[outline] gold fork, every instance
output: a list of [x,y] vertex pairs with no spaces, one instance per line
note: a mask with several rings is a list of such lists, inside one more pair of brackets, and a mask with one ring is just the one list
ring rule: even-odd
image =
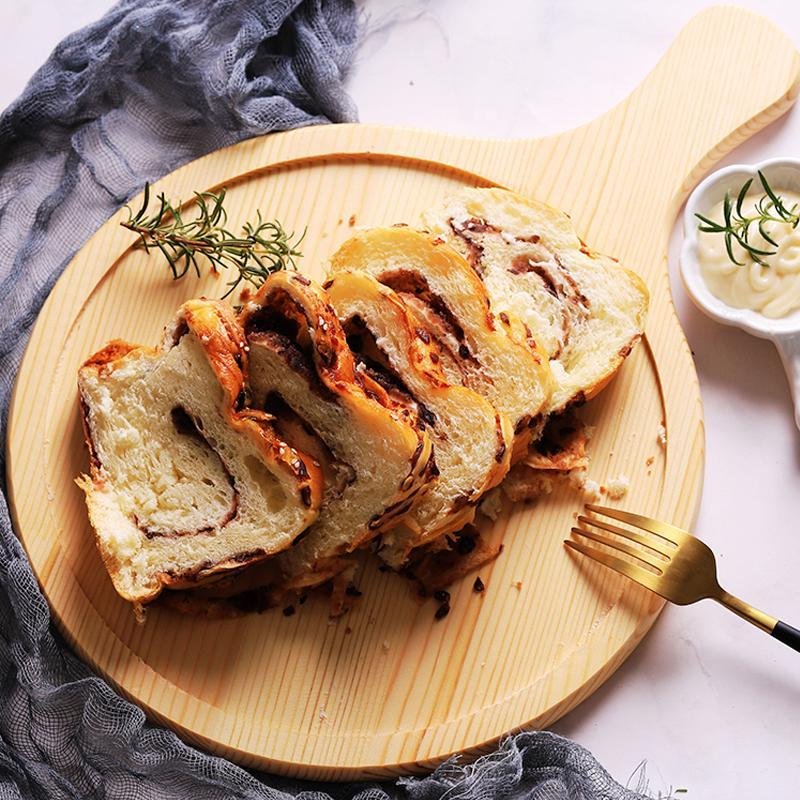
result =
[[[741,617],[800,653],[800,631],[753,607],[722,589],[717,579],[714,553],[703,542],[682,529],[652,518],[616,509],[587,504],[586,509],[596,514],[610,517],[643,531],[639,532],[626,529],[597,518],[582,515],[577,518],[579,523],[598,528],[619,538],[614,538],[577,527],[570,529],[574,535],[605,546],[636,561],[631,561],[580,541],[564,540],[567,546],[628,577],[675,604],[686,605],[708,598],[713,599]],[[628,542],[633,542],[641,546],[636,548]]]

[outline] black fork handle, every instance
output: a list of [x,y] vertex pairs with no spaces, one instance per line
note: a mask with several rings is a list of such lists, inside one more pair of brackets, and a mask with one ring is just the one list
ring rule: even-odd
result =
[[800,652],[800,630],[797,629],[779,620],[771,632],[771,636],[781,642],[787,645],[796,651]]
[[735,596],[717,586],[713,599],[720,603],[736,614],[796,651],[800,652],[800,630],[757,609]]

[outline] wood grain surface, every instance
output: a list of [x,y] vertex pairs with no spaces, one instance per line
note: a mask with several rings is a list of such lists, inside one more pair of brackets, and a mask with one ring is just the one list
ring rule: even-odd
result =
[[[151,715],[193,742],[248,766],[315,778],[342,779],[423,771],[459,750],[475,754],[520,725],[545,727],[580,702],[609,677],[646,633],[663,604],[656,597],[603,568],[571,555],[562,545],[582,500],[566,487],[534,506],[508,507],[487,534],[504,539],[504,553],[480,574],[488,588],[481,596],[472,591],[473,576],[453,587],[452,613],[436,623],[433,604],[420,604],[401,580],[369,566],[361,582],[363,601],[347,616],[331,624],[325,598],[312,599],[289,619],[278,612],[227,621],[205,621],[154,608],[143,626],[114,591],[96,552],[75,476],[86,469],[77,404],[76,368],[111,337],[156,344],[162,327],[186,297],[221,294],[225,276],[171,282],[162,261],[133,248],[134,236],[118,226],[121,211],[93,236],[57,282],[35,326],[13,398],[8,440],[9,482],[16,527],[62,632],[82,657]],[[191,163],[157,183],[170,197],[190,197],[192,190],[226,186],[234,225],[257,208],[299,230],[308,225],[302,269],[315,279],[324,275],[326,258],[356,227],[415,220],[421,210],[461,185],[504,185],[566,209],[590,246],[618,257],[645,278],[653,298],[645,337],[605,393],[585,407],[582,416],[598,430],[590,445],[590,476],[601,481],[623,472],[633,481],[623,506],[691,527],[698,507],[703,475],[703,415],[694,366],[670,302],[665,250],[676,212],[687,191],[723,153],[789,109],[798,89],[798,55],[788,39],[768,22],[746,11],[711,9],[692,20],[651,74],[627,100],[591,124],[557,136],[523,141],[482,140],[375,126],[323,126],[254,139]],[[667,448],[656,441],[661,423],[667,427]]]

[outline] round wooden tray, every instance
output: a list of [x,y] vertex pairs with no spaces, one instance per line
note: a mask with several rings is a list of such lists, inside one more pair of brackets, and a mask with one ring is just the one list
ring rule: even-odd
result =
[[[75,383],[77,365],[112,337],[152,344],[181,301],[201,294],[220,295],[224,277],[171,281],[161,260],[132,248],[133,236],[119,227],[119,213],[89,241],[58,281],[36,324],[16,386],[9,431],[9,479],[15,524],[62,632],[83,658],[133,700],[194,743],[249,766],[314,778],[382,776],[429,768],[455,752],[483,750],[505,733],[522,725],[547,726],[587,696],[614,671],[651,626],[662,601],[612,572],[567,553],[563,545],[581,498],[564,488],[537,505],[508,508],[487,535],[504,538],[504,553],[480,573],[488,590],[475,595],[471,576],[453,588],[452,613],[437,623],[432,604],[419,604],[402,580],[369,568],[362,580],[363,600],[348,616],[330,623],[324,598],[312,599],[292,618],[273,612],[229,621],[190,619],[156,607],[142,626],[114,592],[96,551],[75,476],[86,469]],[[786,110],[795,95],[798,59],[793,47],[773,26],[743,11],[708,11],[693,21],[647,80],[626,102],[590,125],[556,137],[534,141],[499,142],[369,126],[320,127],[260,138],[210,155],[165,178],[154,188],[187,199],[192,190],[227,186],[232,223],[244,220],[256,208],[298,230],[308,226],[302,270],[316,279],[323,275],[325,258],[357,227],[415,220],[420,211],[460,185],[507,185],[568,210],[585,240],[642,273],[653,295],[647,333],[610,387],[582,415],[598,429],[591,443],[591,477],[601,480],[623,472],[633,481],[624,506],[690,526],[698,505],[702,479],[703,435],[698,385],[689,352],[671,307],[665,268],[666,239],[683,192],[717,156]],[[744,83],[729,78],[757,58],[759,67]],[[666,450],[657,441],[661,423],[668,429]]]

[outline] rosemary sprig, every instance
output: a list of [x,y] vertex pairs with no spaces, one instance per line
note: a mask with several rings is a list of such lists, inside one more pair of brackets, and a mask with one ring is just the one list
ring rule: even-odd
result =
[[768,266],[763,257],[774,255],[778,250],[765,250],[752,244],[749,239],[751,226],[755,224],[759,234],[768,245],[778,249],[779,245],[769,234],[765,227],[768,222],[789,223],[794,230],[800,221],[800,211],[797,203],[788,209],[783,199],[774,191],[761,171],[757,171],[758,176],[765,194],[756,202],[754,215],[747,216],[743,213],[742,206],[753,179],[747,180],[740,189],[734,202],[729,191],[726,194],[723,203],[723,222],[720,223],[700,214],[695,214],[699,221],[698,229],[703,232],[724,234],[728,258],[735,264],[742,266],[746,263],[736,259],[733,249],[734,243],[738,243],[751,257],[755,263]]
[[128,206],[128,219],[120,224],[138,235],[145,250],[158,249],[167,260],[173,279],[180,279],[192,268],[199,277],[200,271],[199,257],[204,258],[215,275],[222,269],[235,269],[235,274],[222,298],[228,297],[243,281],[258,288],[272,272],[296,267],[296,260],[303,255],[298,249],[305,235],[305,230],[298,238],[292,233],[288,234],[277,220],[264,220],[259,210],[255,222],[246,222],[238,236],[226,228],[227,214],[224,205],[226,192],[224,188],[217,192],[194,192],[198,216],[187,221],[182,217],[179,204],[175,205],[162,194],[158,195],[154,211],[150,211],[150,186],[145,184],[142,206],[135,214]]

